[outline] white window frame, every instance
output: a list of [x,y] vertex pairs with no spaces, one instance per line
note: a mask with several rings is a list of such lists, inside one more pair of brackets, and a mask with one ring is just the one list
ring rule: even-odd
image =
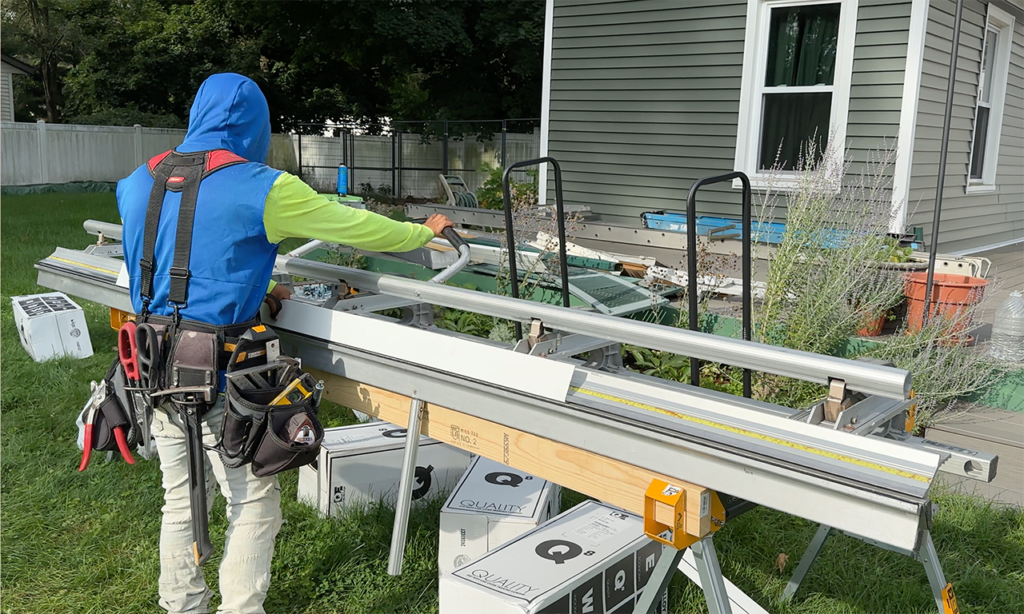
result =
[[[769,173],[760,170],[758,162],[760,147],[763,98],[771,12],[772,8],[826,4],[840,4],[840,17],[830,119],[830,141],[828,147],[838,152],[837,162],[830,170],[835,173],[838,187],[846,145],[846,136],[858,8],[858,0],[748,0],[735,162],[735,169],[747,174],[754,188],[769,188]],[[800,184],[797,172],[777,173],[771,188],[784,191],[794,189]],[[823,92],[827,90],[820,86],[785,88],[794,93],[802,91]],[[732,187],[741,188],[740,180],[735,180]]]
[[982,54],[984,54],[984,41],[989,29],[998,33],[997,46],[993,60],[992,90],[989,106],[988,130],[981,179],[971,179],[971,168],[973,164],[974,142],[977,137],[977,108],[981,105],[982,91],[984,84],[984,55],[980,57],[974,121],[966,176],[966,194],[995,192],[999,149],[1011,47],[1015,23],[1015,18],[1003,10],[989,3],[985,28],[982,33]]

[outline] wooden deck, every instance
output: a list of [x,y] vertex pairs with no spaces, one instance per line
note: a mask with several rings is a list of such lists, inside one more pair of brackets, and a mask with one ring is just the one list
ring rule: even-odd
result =
[[1019,244],[973,255],[988,258],[992,263],[991,269],[987,277],[994,290],[986,293],[979,317],[985,324],[977,335],[979,342],[987,341],[990,337],[992,324],[995,318],[995,312],[1013,290],[1024,291],[1024,242]]
[[993,501],[1024,507],[1024,413],[993,409],[979,409],[927,429],[927,439],[999,455],[996,477],[991,483],[986,484],[965,478],[945,477],[944,482],[961,491],[977,494]]

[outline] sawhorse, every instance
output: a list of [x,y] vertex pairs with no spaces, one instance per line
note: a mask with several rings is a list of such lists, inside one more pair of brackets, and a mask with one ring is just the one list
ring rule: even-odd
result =
[[[693,553],[710,614],[733,614],[712,538],[714,532],[724,525],[725,511],[716,493],[692,484],[674,485],[655,479],[648,489],[645,499],[644,529],[648,537],[663,544],[664,549],[634,611],[645,613],[651,612],[669,584],[684,555],[686,548],[690,548]],[[420,435],[426,412],[423,400],[412,398],[410,404],[405,445],[388,566],[389,575],[400,575],[403,565],[409,516],[411,508]]]
[[[710,534],[688,546],[694,555],[696,566],[698,570],[708,609],[709,614],[733,614],[713,541],[713,535]],[[685,554],[685,549],[677,549],[671,546],[665,545],[661,556],[635,608],[635,612],[647,614],[654,612],[658,601],[669,585]]]
[[[897,548],[852,534],[847,534],[866,543],[910,557],[922,563],[925,569],[937,608],[938,614],[960,614],[951,583],[946,580],[929,530],[924,530],[918,540],[918,547],[912,551]],[[790,600],[794,597],[832,531],[831,527],[820,524],[817,530],[787,586],[783,594],[783,600]]]

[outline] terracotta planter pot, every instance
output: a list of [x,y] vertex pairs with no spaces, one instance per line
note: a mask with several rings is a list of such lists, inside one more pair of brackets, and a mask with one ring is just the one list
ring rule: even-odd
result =
[[857,335],[863,337],[875,337],[881,335],[885,323],[887,318],[888,312],[886,312],[874,318],[866,321],[862,327],[857,330]]
[[922,329],[926,303],[931,318],[943,318],[948,320],[963,319],[951,326],[949,334],[963,333],[972,323],[969,318],[962,318],[963,313],[981,301],[987,281],[983,279],[963,275],[935,273],[933,281],[932,295],[927,302],[926,296],[927,272],[918,272],[908,275],[905,288],[908,305],[907,318],[907,330],[913,332]]

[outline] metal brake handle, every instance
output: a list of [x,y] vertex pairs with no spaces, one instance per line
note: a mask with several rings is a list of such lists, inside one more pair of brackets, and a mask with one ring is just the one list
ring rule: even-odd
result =
[[468,264],[471,254],[470,246],[457,232],[454,227],[449,226],[443,229],[441,233],[442,237],[450,243],[453,248],[457,249],[460,255],[459,259],[454,263],[443,270],[432,278],[429,282],[440,284],[444,283]]
[[441,233],[442,237],[450,243],[452,247],[461,252],[463,246],[469,247],[468,246],[464,239],[459,235],[454,227],[448,226],[443,229]]

